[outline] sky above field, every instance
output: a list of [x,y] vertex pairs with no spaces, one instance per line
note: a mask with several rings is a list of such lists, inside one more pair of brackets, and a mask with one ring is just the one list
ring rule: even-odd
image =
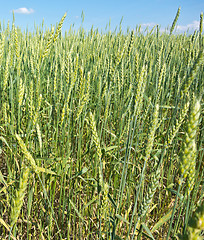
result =
[[82,10],[84,14],[84,21],[82,26],[88,31],[92,27],[105,31],[106,27],[110,25],[113,31],[117,25],[118,27],[122,18],[123,18],[121,26],[125,32],[127,28],[134,29],[137,25],[141,25],[142,29],[145,29],[148,25],[149,29],[158,23],[162,31],[171,25],[176,14],[178,7],[181,7],[180,17],[177,23],[177,31],[186,31],[188,30],[193,31],[199,28],[200,13],[204,11],[204,0],[103,0],[99,1],[95,0],[77,0],[79,1],[61,0],[48,1],[42,0],[9,0],[7,1],[1,1],[0,18],[1,23],[5,22],[6,25],[8,21],[12,22],[13,17],[12,13],[14,10],[15,16],[15,24],[23,29],[28,28],[31,32],[35,29],[34,25],[41,25],[43,20],[46,26],[50,27],[60,21],[61,17],[67,12],[67,16],[63,26],[63,31],[68,30],[72,24],[76,30],[82,25]]

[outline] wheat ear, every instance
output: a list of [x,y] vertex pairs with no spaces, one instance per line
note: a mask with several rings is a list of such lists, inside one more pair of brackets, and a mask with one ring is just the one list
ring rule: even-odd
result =
[[197,130],[199,123],[200,109],[201,105],[199,100],[194,100],[192,105],[188,123],[187,122],[187,126],[185,136],[185,141],[184,139],[181,155],[180,171],[184,178],[188,177],[188,183],[187,181],[188,187],[188,195],[193,188],[195,174],[196,158],[196,150],[197,152],[196,145],[196,136]]
[[179,7],[177,11],[177,13],[172,25],[170,31],[170,35],[171,35],[176,25],[177,21],[179,17],[181,8]]
[[34,171],[37,171],[37,166],[35,162],[35,161],[30,153],[27,149],[25,144],[21,138],[17,133],[16,136],[16,137],[21,148],[21,149],[25,156],[27,160],[28,160]]
[[56,30],[53,41],[54,43],[56,41],[58,37],[62,27],[64,21],[66,17],[67,13],[66,12],[60,21]]
[[23,167],[22,169],[22,173],[20,179],[19,188],[16,192],[16,195],[14,199],[13,199],[10,216],[11,227],[16,223],[19,216],[20,212],[21,209],[23,204],[23,200],[25,196],[27,184],[29,176],[29,173],[30,171],[28,167]]

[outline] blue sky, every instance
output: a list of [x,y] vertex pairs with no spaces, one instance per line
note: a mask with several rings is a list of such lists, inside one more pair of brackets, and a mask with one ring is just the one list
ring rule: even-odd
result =
[[177,23],[178,27],[177,29],[181,31],[186,31],[188,28],[192,31],[199,27],[200,12],[204,12],[204,0],[101,0],[103,1],[83,0],[73,1],[67,0],[56,0],[52,1],[36,0],[8,0],[6,1],[1,1],[0,18],[2,24],[4,20],[7,25],[8,20],[12,23],[12,9],[15,13],[15,23],[23,29],[27,28],[32,31],[34,28],[34,23],[40,25],[44,18],[45,25],[49,27],[53,24],[54,25],[59,21],[66,11],[68,14],[63,26],[63,31],[68,30],[73,23],[76,29],[81,26],[81,14],[83,10],[85,16],[83,26],[85,29],[90,30],[91,26],[104,30],[110,19],[111,19],[111,29],[115,30],[115,27],[119,25],[121,18],[123,17],[122,27],[125,32],[128,26],[131,30],[141,23],[143,29],[147,26],[151,27],[156,24],[160,24],[162,30],[171,25],[171,24],[180,5],[181,11],[179,19]]

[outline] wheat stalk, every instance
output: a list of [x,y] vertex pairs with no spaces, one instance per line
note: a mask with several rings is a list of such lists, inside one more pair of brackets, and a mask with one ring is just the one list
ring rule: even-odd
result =
[[199,32],[199,38],[200,50],[203,46],[203,41],[202,43],[203,36],[202,38],[203,26],[203,11],[200,15],[200,19]]
[[94,116],[90,110],[89,118],[90,122],[89,120],[89,125],[92,133],[92,137],[95,144],[96,148],[97,155],[100,161],[102,154],[100,144],[100,142],[96,128],[96,124],[95,121]]

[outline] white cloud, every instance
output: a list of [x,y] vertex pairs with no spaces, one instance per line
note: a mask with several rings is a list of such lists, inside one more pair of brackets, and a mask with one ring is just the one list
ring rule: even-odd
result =
[[19,8],[14,10],[14,13],[25,14],[30,14],[34,12],[34,11],[31,7],[30,9],[23,7],[24,8]]
[[[188,31],[193,32],[191,31],[199,30],[200,21],[194,20],[193,22],[186,25],[177,25],[175,29],[176,29],[177,32],[184,32]],[[151,29],[152,28],[157,25],[157,24],[153,22],[148,22],[150,23],[145,23],[141,24],[142,31],[143,30],[147,28],[147,27]],[[165,32],[168,30],[164,28],[160,28],[160,32]]]
[[141,24],[141,27],[153,27],[158,24],[155,24],[157,23],[152,22],[148,23],[145,23]]
[[195,21],[192,22],[192,23],[185,25],[179,25],[175,28],[179,31],[185,31],[189,30],[190,31],[195,30],[199,30],[199,28],[200,22],[195,20]]

